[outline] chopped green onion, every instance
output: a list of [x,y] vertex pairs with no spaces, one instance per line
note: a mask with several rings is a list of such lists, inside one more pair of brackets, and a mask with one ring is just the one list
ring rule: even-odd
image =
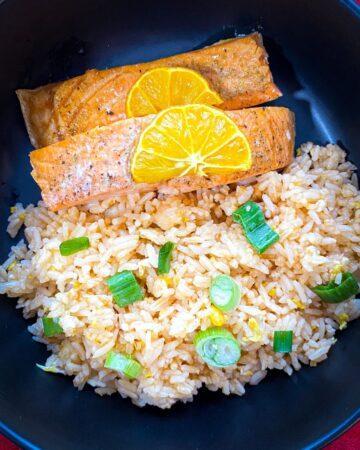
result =
[[136,378],[142,373],[142,368],[141,364],[130,356],[125,354],[116,352],[111,350],[107,355],[105,363],[105,368],[120,372],[129,378]]
[[144,298],[141,288],[132,272],[128,270],[124,270],[107,279],[106,282],[110,290],[113,295],[114,299],[118,306],[123,307],[127,306],[135,302]]
[[199,332],[195,335],[194,342],[195,348],[200,357],[209,365],[217,367],[226,367],[235,364],[240,359],[241,353],[239,344],[235,337],[226,329],[219,327],[212,327]]
[[278,352],[287,353],[292,351],[293,335],[293,331],[275,331],[274,333],[273,348],[274,352]]
[[63,256],[68,256],[78,252],[89,248],[90,246],[90,242],[88,237],[80,237],[68,240],[67,240],[61,243],[59,247],[60,253]]
[[171,242],[166,242],[160,249],[158,259],[158,271],[157,269],[158,274],[166,274],[170,272],[170,264],[173,248],[174,250],[175,244]]
[[47,337],[52,337],[63,333],[64,332],[60,324],[59,323],[59,319],[57,318],[43,317],[42,320],[44,335]]
[[245,236],[248,241],[255,249],[258,253],[262,253],[273,244],[278,241],[280,236],[266,223],[265,218],[259,205],[251,201],[249,201],[232,213],[233,220],[242,226]]
[[237,305],[239,301],[240,297],[240,289],[238,285],[230,276],[224,275],[217,275],[212,281],[210,288],[210,299],[212,304],[222,311],[226,312],[234,309]]
[[311,289],[323,300],[328,303],[339,303],[348,299],[359,292],[359,286],[358,282],[351,272],[345,272],[341,274],[341,278],[338,277],[339,274],[331,281],[327,284],[317,286]]

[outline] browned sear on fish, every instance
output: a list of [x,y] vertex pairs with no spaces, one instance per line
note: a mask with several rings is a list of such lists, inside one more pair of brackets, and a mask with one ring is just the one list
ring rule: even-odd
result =
[[32,143],[35,148],[46,146],[62,140],[70,136],[85,132],[95,127],[109,124],[125,118],[125,102],[129,90],[144,72],[157,67],[182,67],[197,70],[224,101],[219,107],[225,110],[234,110],[257,105],[277,98],[282,94],[274,83],[267,59],[267,54],[262,42],[262,37],[258,32],[248,36],[227,40],[202,49],[150,62],[102,70],[91,70],[80,76],[69,80],[41,87],[34,90],[18,90],[17,94],[20,101],[28,132]]
[[231,183],[286,166],[293,160],[294,140],[294,115],[289,109],[280,107],[260,107],[226,112],[244,134],[248,141],[252,152],[252,167],[246,171],[240,171],[225,175],[213,175],[208,178],[197,176],[180,177],[157,184],[134,183],[130,171],[130,160],[142,131],[149,125],[155,116],[123,120],[107,126],[99,127],[30,153],[31,163],[33,167],[32,175],[42,190],[42,196],[47,206],[53,210],[81,204],[131,191],[146,191],[155,189],[167,193],[187,192],[201,188],[210,188],[218,185]]

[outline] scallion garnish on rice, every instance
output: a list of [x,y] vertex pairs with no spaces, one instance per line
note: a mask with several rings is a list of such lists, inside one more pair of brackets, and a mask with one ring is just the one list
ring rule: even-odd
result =
[[106,282],[113,297],[116,304],[121,307],[124,307],[144,298],[143,292],[134,275],[131,271],[127,270],[118,273],[107,279]]
[[51,337],[64,333],[63,329],[60,324],[58,318],[43,317],[42,320],[44,335],[47,337]]
[[90,242],[88,237],[84,236],[85,237],[79,237],[68,240],[62,242],[59,247],[60,253],[63,256],[69,256],[80,251],[87,249],[90,247]]
[[288,353],[292,351],[293,337],[293,331],[289,330],[285,331],[275,331],[274,333],[273,344],[273,348],[274,352]]
[[235,364],[240,359],[241,353],[240,345],[232,333],[224,328],[218,327],[213,327],[200,331],[195,335],[194,342],[195,348],[200,357],[210,366],[221,367],[226,367]]
[[170,264],[171,260],[172,252],[175,246],[175,244],[171,242],[166,242],[160,249],[158,259],[158,271],[157,269],[158,274],[166,274],[170,272]]
[[110,351],[107,355],[105,363],[105,368],[120,372],[130,379],[136,378],[140,375],[142,371],[142,367],[140,363],[136,360],[130,356],[126,354],[113,351]]
[[241,224],[246,238],[250,244],[254,247],[257,252],[261,254],[273,244],[278,241],[280,236],[266,223],[263,213],[259,205],[251,201],[249,201],[233,212],[232,216],[234,221]]
[[315,292],[324,302],[331,303],[339,303],[349,299],[351,296],[356,295],[359,291],[359,285],[357,280],[352,273],[348,272],[337,274],[335,278],[326,284],[317,286],[312,288],[313,292]]
[[237,305],[239,301],[240,297],[240,289],[238,285],[230,276],[221,274],[217,276],[212,280],[210,288],[210,299],[212,304],[222,311],[227,312],[234,309]]

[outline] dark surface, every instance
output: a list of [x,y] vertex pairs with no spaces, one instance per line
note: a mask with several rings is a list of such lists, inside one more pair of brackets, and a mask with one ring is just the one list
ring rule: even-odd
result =
[[[152,59],[195,48],[238,33],[247,33],[255,29],[263,32],[275,79],[285,95],[274,103],[294,109],[297,120],[297,144],[310,140],[320,143],[337,141],[350,151],[351,160],[360,163],[359,95],[360,91],[360,22],[346,6],[334,0],[289,1],[249,0],[163,1],[7,0],[0,6],[0,261],[5,258],[12,243],[5,232],[9,207],[18,199],[25,203],[37,201],[40,194],[31,179],[27,153],[30,145],[14,93],[17,87],[32,87],[80,74],[87,68],[100,68]],[[22,445],[64,450],[105,449],[213,450],[218,449],[289,449],[322,444],[340,432],[359,416],[360,396],[360,354],[358,347],[360,336],[359,323],[351,324],[332,351],[328,360],[315,369],[305,368],[291,378],[275,373],[256,388],[249,387],[243,398],[223,396],[219,393],[202,392],[191,405],[179,405],[167,412],[151,408],[139,409],[117,396],[100,398],[89,388],[79,393],[68,378],[44,373],[35,368],[35,362],[45,362],[46,354],[44,347],[32,341],[26,329],[27,324],[15,308],[15,299],[2,298],[0,305],[0,421],[4,422],[1,430]]]

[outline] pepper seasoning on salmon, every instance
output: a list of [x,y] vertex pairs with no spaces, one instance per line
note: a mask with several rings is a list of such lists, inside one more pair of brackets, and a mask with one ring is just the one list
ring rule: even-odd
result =
[[125,118],[125,105],[128,92],[144,72],[159,67],[182,67],[197,71],[206,79],[212,89],[216,91],[224,101],[219,108],[226,110],[233,110],[257,105],[277,98],[282,94],[275,84],[267,61],[268,57],[259,32],[247,36],[223,41],[202,49],[161,59],[155,61],[103,70],[91,70],[82,75],[66,81],[44,86],[33,90],[19,89],[17,93],[31,141],[35,148],[46,146],[91,129],[95,127],[109,124]]
[[247,139],[251,150],[252,165],[249,170],[205,177],[196,175],[175,178],[155,184],[135,183],[130,172],[130,162],[141,134],[156,116],[149,116],[124,120],[103,127],[99,127],[30,153],[30,158],[33,169],[32,176],[41,188],[43,200],[52,211],[134,191],[141,192],[155,190],[165,193],[183,193],[202,188],[210,188],[219,185],[232,183],[273,170],[281,169],[291,163],[293,159],[295,130],[293,113],[285,107],[260,107],[226,112],[227,116],[234,122]]

